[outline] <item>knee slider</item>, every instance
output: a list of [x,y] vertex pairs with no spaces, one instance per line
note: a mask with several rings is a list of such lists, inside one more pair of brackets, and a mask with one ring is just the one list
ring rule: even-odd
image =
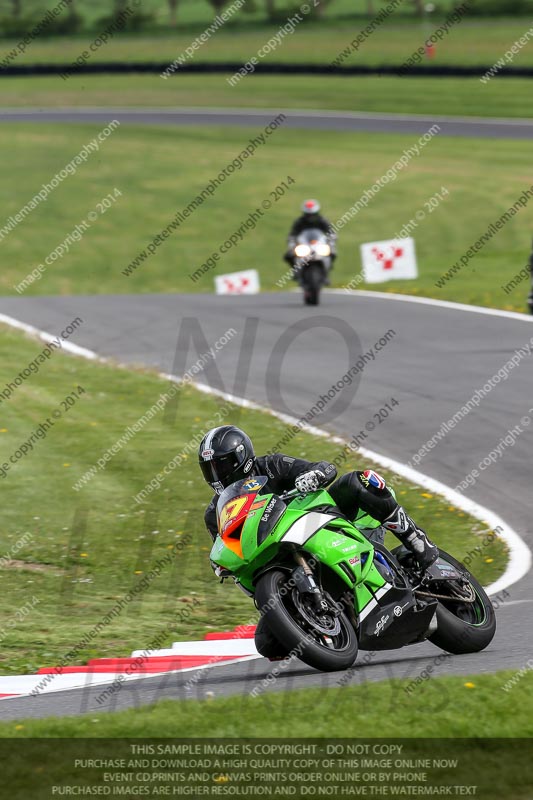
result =
[[362,509],[381,522],[393,513],[398,504],[394,496],[387,486],[385,480],[377,473],[372,470],[365,470],[356,473],[358,483],[360,488],[359,495],[359,504]]

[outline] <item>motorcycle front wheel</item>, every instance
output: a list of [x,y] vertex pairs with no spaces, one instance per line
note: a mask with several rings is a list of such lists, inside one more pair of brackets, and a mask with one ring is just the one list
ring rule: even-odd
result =
[[256,586],[256,601],[271,631],[290,655],[294,655],[310,666],[322,671],[337,671],[349,668],[355,661],[358,651],[357,635],[345,611],[333,609],[333,603],[327,613],[318,615],[314,609],[310,598],[300,594],[283,571],[272,569],[261,576]]
[[303,278],[304,300],[305,304],[315,306],[319,304],[321,287],[323,282],[323,268],[318,264],[313,263],[307,268]]

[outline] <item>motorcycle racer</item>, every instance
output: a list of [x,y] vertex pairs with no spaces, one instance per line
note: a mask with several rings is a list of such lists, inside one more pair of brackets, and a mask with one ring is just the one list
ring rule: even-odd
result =
[[290,230],[287,242],[287,249],[284,256],[284,260],[294,269],[294,249],[298,235],[304,231],[310,229],[315,228],[322,231],[327,235],[331,249],[332,266],[337,256],[336,251],[336,241],[337,237],[330,222],[320,214],[321,207],[319,201],[312,199],[304,201],[301,208],[302,213],[293,223]]
[[398,503],[387,486],[385,480],[373,470],[355,471],[346,474],[335,480],[337,473],[336,466],[326,461],[312,462],[279,453],[256,457],[252,443],[246,432],[230,424],[214,428],[204,435],[199,447],[198,458],[203,477],[216,493],[206,509],[204,520],[213,540],[217,537],[216,504],[219,496],[226,487],[239,480],[261,474],[268,478],[267,491],[279,494],[295,488],[303,493],[311,492],[330,484],[328,491],[340,512],[352,522],[362,510],[379,522],[387,530],[392,532],[413,555],[421,570],[427,569],[438,557],[438,549]]

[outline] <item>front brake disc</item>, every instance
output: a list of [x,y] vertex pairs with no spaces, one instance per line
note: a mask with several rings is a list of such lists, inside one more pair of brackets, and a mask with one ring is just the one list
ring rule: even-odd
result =
[[295,606],[300,615],[316,630],[328,636],[337,636],[341,631],[340,624],[338,618],[331,613],[327,612],[318,616],[316,612],[305,605],[297,589],[293,587],[292,595],[292,599]]

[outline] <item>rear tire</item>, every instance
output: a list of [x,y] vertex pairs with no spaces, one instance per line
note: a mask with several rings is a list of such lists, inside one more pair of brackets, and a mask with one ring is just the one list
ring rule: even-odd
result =
[[464,565],[443,550],[439,550],[441,558],[456,568],[466,573],[470,584],[476,595],[476,600],[474,604],[462,604],[455,602],[438,601],[437,612],[437,631],[428,637],[431,642],[441,649],[453,654],[465,654],[483,651],[491,642],[496,632],[496,622],[494,609],[490,600],[480,583],[468,571]]
[[335,671],[347,669],[354,663],[358,652],[358,643],[356,633],[346,614],[342,611],[338,618],[341,629],[341,645],[338,650],[330,648],[325,644],[321,644],[312,637],[305,628],[300,626],[290,613],[291,594],[288,590],[283,596],[279,592],[287,582],[287,574],[279,570],[270,570],[261,576],[256,586],[256,600],[260,609],[268,609],[262,616],[275,637],[288,652],[295,655],[310,666],[322,671]]

